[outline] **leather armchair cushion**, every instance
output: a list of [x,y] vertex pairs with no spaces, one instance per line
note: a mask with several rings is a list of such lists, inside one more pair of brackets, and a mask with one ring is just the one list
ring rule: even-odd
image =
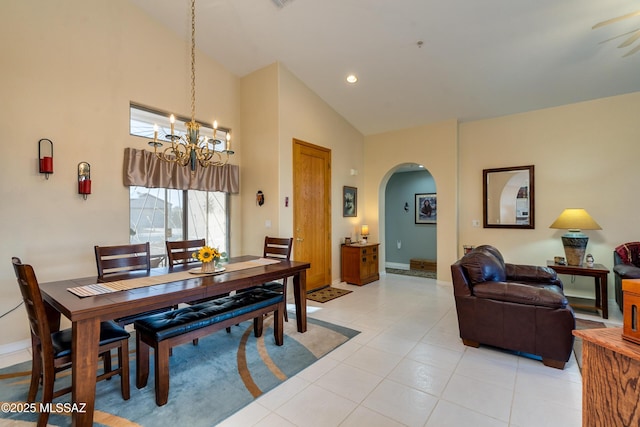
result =
[[506,264],[506,275],[509,280],[519,281],[523,280],[541,282],[549,282],[557,279],[557,274],[553,269],[546,267],[512,264]]
[[472,285],[489,281],[492,282],[501,282],[506,280],[506,273],[500,261],[493,255],[487,252],[477,251],[473,251],[462,258],[460,262],[466,273]]
[[633,265],[625,264],[619,264],[615,265],[613,269],[614,273],[618,274],[621,278],[626,279],[640,278],[640,268]]
[[552,285],[542,285],[530,286],[525,284],[491,281],[493,282],[485,282],[474,286],[473,292],[476,297],[521,304],[549,307],[550,308],[565,308],[568,304],[567,299],[558,286]]

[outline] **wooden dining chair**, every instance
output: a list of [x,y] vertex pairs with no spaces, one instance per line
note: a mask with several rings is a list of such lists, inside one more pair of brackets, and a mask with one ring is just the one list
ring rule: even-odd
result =
[[[284,260],[290,260],[292,250],[293,238],[279,238],[266,236],[264,242],[263,257]],[[283,293],[283,295],[286,307],[287,295],[287,278],[285,278],[280,281],[269,282],[262,285],[263,287]],[[288,316],[286,308],[284,314],[284,318],[288,323]]]
[[149,242],[144,243],[122,245],[114,246],[94,246],[98,277],[103,278],[132,271],[146,270],[148,273],[151,268],[151,259]]
[[[58,397],[71,391],[71,386],[54,391],[54,384],[56,373],[72,367],[72,329],[59,330],[59,322],[52,319],[59,319],[59,314],[51,307],[45,304],[42,298],[37,278],[31,265],[23,264],[19,258],[13,256],[12,261],[15,273],[22,295],[30,324],[32,348],[32,365],[31,380],[27,398],[27,402],[34,403],[40,382],[42,385],[42,403],[46,404]],[[100,338],[98,351],[103,361],[103,373],[97,376],[98,381],[120,375],[122,398],[128,400],[130,396],[129,373],[129,356],[128,341],[130,334],[112,321],[100,323]],[[118,357],[118,369],[111,369],[111,349],[117,349]],[[49,416],[49,412],[40,412],[37,426],[46,426]]]
[[[151,259],[149,242],[144,243],[109,246],[94,246],[97,270],[99,279],[105,279],[120,274],[138,271],[145,271],[149,274],[151,267]],[[120,318],[114,320],[121,326],[131,324],[140,317],[165,312],[174,308],[172,306]]]
[[193,257],[194,252],[206,245],[205,239],[193,239],[195,240],[172,241],[166,241],[166,245],[169,270],[172,271],[175,265],[181,265],[185,266],[189,264],[201,262],[198,259]]
[[[167,254],[169,269],[171,272],[176,265],[184,265],[200,263],[198,259],[193,257],[193,253],[206,245],[205,239],[193,239],[195,240],[173,241],[166,241]],[[227,295],[226,293],[208,298],[186,303],[187,305],[192,305],[216,299]],[[193,345],[198,345],[198,338],[193,339]],[[227,333],[231,333],[231,327],[226,328]]]

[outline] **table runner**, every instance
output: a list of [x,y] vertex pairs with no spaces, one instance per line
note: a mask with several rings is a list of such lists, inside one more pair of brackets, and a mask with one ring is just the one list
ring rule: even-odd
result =
[[[211,273],[194,273],[187,271],[178,272],[155,276],[147,276],[139,278],[103,283],[99,283],[68,288],[66,289],[81,298],[86,297],[151,286],[168,283],[200,277]],[[276,259],[259,258],[254,260],[225,264],[225,270],[219,273],[224,273],[242,270],[278,263],[281,261]],[[200,266],[195,269],[199,270]]]

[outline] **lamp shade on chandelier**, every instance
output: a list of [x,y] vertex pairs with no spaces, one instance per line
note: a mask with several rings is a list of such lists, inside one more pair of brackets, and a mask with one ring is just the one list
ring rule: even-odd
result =
[[[170,141],[170,146],[162,149],[163,145],[158,139],[158,129],[156,124],[154,128],[154,140],[148,143],[154,147],[154,155],[162,161],[171,162],[190,167],[193,173],[199,164],[201,167],[220,166],[227,164],[229,157],[235,153],[231,148],[231,136],[229,131],[226,132],[226,142],[217,138],[217,121],[213,122],[213,138],[200,135],[200,125],[195,119],[195,0],[191,0],[191,119],[186,124],[186,133],[182,135],[175,134],[175,115],[170,116],[170,133],[164,137]],[[215,146],[224,144],[221,150],[216,150]]]

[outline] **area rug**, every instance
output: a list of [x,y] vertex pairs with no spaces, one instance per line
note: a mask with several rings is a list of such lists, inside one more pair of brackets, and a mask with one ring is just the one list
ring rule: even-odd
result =
[[426,278],[435,279],[438,277],[436,272],[416,270],[409,270],[390,268],[386,268],[385,271],[389,274],[395,274]]
[[[155,405],[153,362],[152,358],[148,385],[139,391],[135,386],[135,351],[130,354],[131,382],[131,397],[127,402],[121,399],[119,377],[98,383],[96,390],[96,410],[94,414],[94,426],[147,426],[151,427],[198,426],[213,426],[242,408],[358,334],[357,331],[314,319],[308,317],[308,331],[303,334],[297,332],[295,317],[290,315],[289,322],[285,322],[284,346],[278,347],[273,340],[272,317],[266,318],[263,337],[256,339],[253,335],[253,325],[252,320],[231,328],[231,333],[227,334],[224,330],[200,339],[197,346],[187,344],[174,348],[170,363],[170,383],[169,402],[161,408]],[[25,402],[30,378],[30,361],[0,369],[0,402]],[[18,421],[27,422],[23,425],[34,425],[38,414],[20,413],[7,413],[3,411],[0,415],[0,425]],[[70,416],[50,414],[49,425],[60,426],[70,425]],[[59,387],[70,383],[70,374],[64,373],[58,376],[55,386]],[[58,398],[53,402],[70,402],[70,394]],[[135,350],[135,340],[132,336],[129,347]]]
[[325,287],[308,293],[307,295],[307,299],[318,302],[323,303],[340,297],[348,294],[352,292],[351,290],[347,290],[338,288],[334,288],[330,286]]
[[[578,318],[576,318],[576,329],[586,329],[605,328],[607,327],[603,322],[587,320]],[[575,336],[573,349],[576,360],[580,369],[582,369],[582,339]]]

